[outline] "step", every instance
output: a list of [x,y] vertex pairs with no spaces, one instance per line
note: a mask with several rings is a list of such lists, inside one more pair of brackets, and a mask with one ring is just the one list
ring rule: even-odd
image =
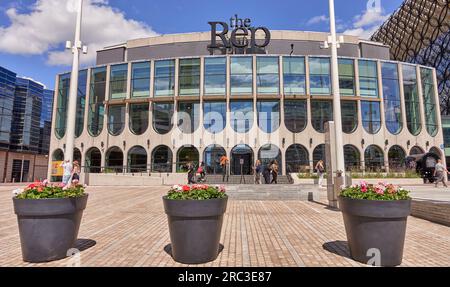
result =
[[[219,175],[207,175],[206,178],[205,183],[210,184],[250,184],[250,185],[254,184],[254,176],[252,175],[245,175],[243,178],[239,175],[230,175],[227,180],[223,181],[223,176]],[[278,184],[291,184],[292,182],[290,177],[288,176],[279,176],[277,182],[278,180]]]
[[311,201],[319,201],[319,191],[315,186],[308,187],[297,185],[290,184],[264,185],[250,185],[226,185],[227,194],[231,198],[237,200],[288,200]]

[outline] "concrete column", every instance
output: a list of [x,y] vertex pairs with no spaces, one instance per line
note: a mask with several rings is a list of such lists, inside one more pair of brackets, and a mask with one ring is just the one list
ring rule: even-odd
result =
[[[420,68],[417,64],[416,66],[417,88],[418,88],[419,103],[421,124],[421,130],[420,134],[424,134],[428,135],[426,128],[425,108],[423,95],[423,91],[421,75]],[[424,151],[428,152],[428,149]]]

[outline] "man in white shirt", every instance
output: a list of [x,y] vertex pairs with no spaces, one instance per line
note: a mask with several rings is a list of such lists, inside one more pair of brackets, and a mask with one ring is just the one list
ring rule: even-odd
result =
[[67,160],[60,165],[64,168],[63,177],[62,181],[64,185],[66,185],[68,184],[72,174],[72,169],[73,169],[72,165],[69,160]]
[[445,176],[444,172],[449,173],[445,166],[443,165],[441,160],[439,159],[437,164],[435,165],[434,176],[436,177],[435,186],[436,188],[439,182],[442,182],[445,187],[447,187],[447,185],[445,181]]

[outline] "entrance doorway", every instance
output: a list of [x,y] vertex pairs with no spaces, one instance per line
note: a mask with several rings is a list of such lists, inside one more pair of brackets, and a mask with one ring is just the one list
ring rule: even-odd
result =
[[[249,175],[252,173],[253,157],[253,152],[249,145],[241,144],[234,147],[231,152],[231,159],[230,168],[231,174],[236,175],[242,175],[240,174]],[[242,162],[242,167],[240,166]]]

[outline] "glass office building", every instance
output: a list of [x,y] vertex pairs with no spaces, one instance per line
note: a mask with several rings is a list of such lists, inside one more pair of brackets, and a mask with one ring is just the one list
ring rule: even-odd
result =
[[[320,48],[328,34],[296,31],[271,31],[271,40],[267,47],[251,53],[244,49],[216,50],[207,49],[210,33],[197,33],[132,40],[123,45],[98,51],[96,66],[87,69],[78,84],[77,121],[81,123],[75,142],[75,153],[89,172],[112,171],[126,173],[144,172],[155,173],[175,173],[185,171],[186,164],[204,162],[208,174],[220,174],[222,170],[218,160],[225,154],[230,160],[230,174],[250,174],[255,161],[259,159],[265,164],[277,160],[281,174],[312,171],[314,164],[320,159],[325,159],[325,144],[326,122],[333,120],[333,97],[331,93],[332,82],[329,51]],[[389,171],[402,169],[404,157],[419,149],[425,151],[442,144],[435,68],[390,60],[388,47],[376,42],[361,40],[353,36],[345,36],[345,42],[339,49],[339,72],[346,169]],[[62,157],[64,150],[68,92],[70,83],[70,74],[62,73],[56,83],[57,97],[54,107],[56,114],[50,151],[54,161]]]

